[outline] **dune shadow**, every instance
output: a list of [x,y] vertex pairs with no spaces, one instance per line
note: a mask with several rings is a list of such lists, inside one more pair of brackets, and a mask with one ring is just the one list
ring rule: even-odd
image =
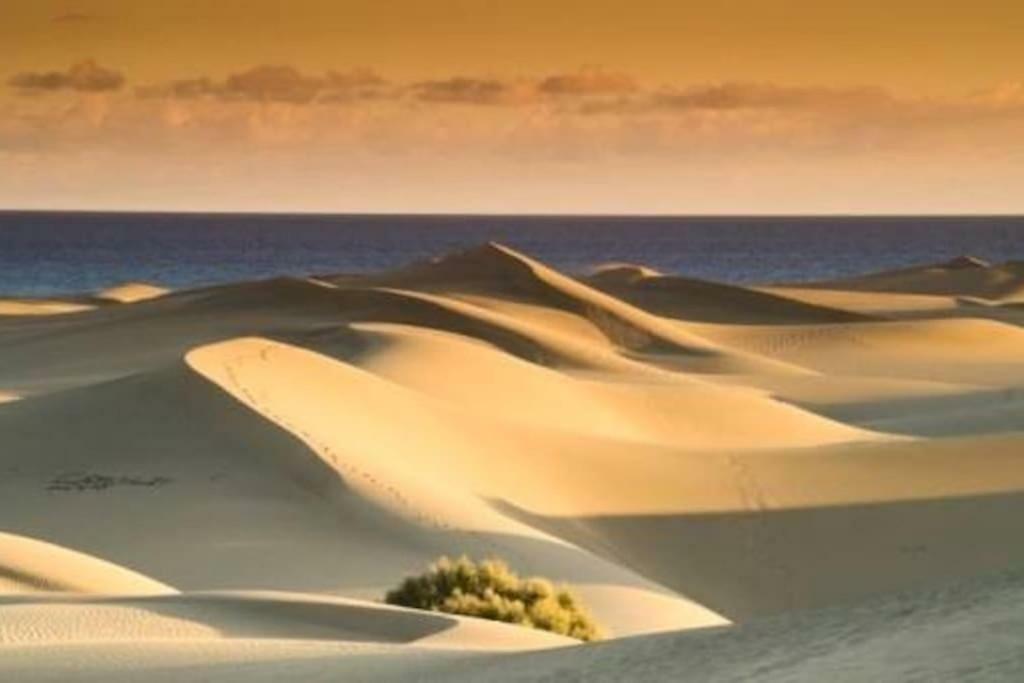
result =
[[873,595],[1016,567],[1024,567],[1024,546],[1018,542],[1024,506],[1024,492],[939,499],[746,512],[569,517],[541,516],[504,504],[504,510],[530,525],[570,541],[691,598],[735,622],[794,609],[843,603]]
[[847,403],[836,405],[819,404],[809,401],[787,401],[795,406],[833,420],[868,429],[902,435],[935,437],[1020,431],[1021,425],[1006,419],[1003,424],[992,425],[986,418],[1024,399],[1024,388],[976,389],[947,395],[903,397]]

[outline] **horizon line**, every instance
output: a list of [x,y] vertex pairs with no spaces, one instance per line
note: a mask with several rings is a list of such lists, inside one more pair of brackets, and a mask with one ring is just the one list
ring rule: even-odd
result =
[[31,208],[0,208],[0,215],[11,214],[119,215],[158,216],[220,216],[319,217],[470,218],[649,218],[653,219],[776,218],[812,219],[819,218],[876,218],[883,219],[916,218],[1024,218],[1024,212],[998,212],[912,213],[908,212],[888,213],[815,212],[811,213],[772,212],[752,213],[598,213],[554,212],[500,212],[364,211],[264,211],[242,210],[106,209],[53,209]]

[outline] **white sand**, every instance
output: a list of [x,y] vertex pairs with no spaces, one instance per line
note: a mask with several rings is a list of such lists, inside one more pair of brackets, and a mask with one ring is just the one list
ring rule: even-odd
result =
[[[1002,633],[1024,626],[1019,578],[973,579],[1024,565],[1018,522],[1024,514],[1024,342],[1019,266],[964,261],[831,283],[757,289],[698,282],[619,263],[577,280],[501,246],[489,245],[389,274],[266,281],[177,292],[133,284],[100,295],[109,302],[75,309],[25,300],[0,305],[0,395],[14,399],[0,405],[0,680],[530,680],[567,677],[584,680],[903,680],[1018,679],[1024,669],[1017,642]],[[587,647],[517,627],[387,607],[378,602],[387,589],[441,554],[500,555],[521,571],[571,583],[615,639]]]

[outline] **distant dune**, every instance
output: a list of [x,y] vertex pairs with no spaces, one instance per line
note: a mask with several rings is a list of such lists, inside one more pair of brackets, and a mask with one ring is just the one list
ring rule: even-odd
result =
[[138,282],[130,282],[105,289],[94,296],[100,299],[121,303],[131,303],[157,297],[167,293],[167,289],[146,283]]
[[[1019,538],[1024,506],[1024,275],[1019,263],[991,264],[971,259],[838,281],[742,287],[661,274],[641,265],[613,264],[579,275],[564,274],[502,245],[490,244],[386,273],[286,278],[177,291],[139,283],[53,300],[0,299],[0,681],[525,680],[1020,680],[1024,547]],[[571,583],[612,639],[589,645],[515,626],[383,605],[386,590],[443,554],[502,557],[520,572]]]
[[937,296],[972,297],[993,300],[1016,298],[1024,293],[1024,262],[1017,261],[1000,264],[992,264],[972,256],[963,256],[944,263],[883,272],[841,280],[813,283],[814,288],[856,291],[913,294]]

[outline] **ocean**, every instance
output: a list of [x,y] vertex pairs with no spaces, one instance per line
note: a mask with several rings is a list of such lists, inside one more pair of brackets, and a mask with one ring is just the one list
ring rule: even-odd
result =
[[739,283],[813,280],[941,261],[965,254],[996,261],[1024,259],[1024,217],[740,217],[296,215],[0,212],[0,295],[48,295],[95,290],[129,281],[144,281],[176,288],[274,276],[367,271],[394,267],[493,240],[501,242],[558,268],[577,272],[608,261],[641,263],[668,273]]

